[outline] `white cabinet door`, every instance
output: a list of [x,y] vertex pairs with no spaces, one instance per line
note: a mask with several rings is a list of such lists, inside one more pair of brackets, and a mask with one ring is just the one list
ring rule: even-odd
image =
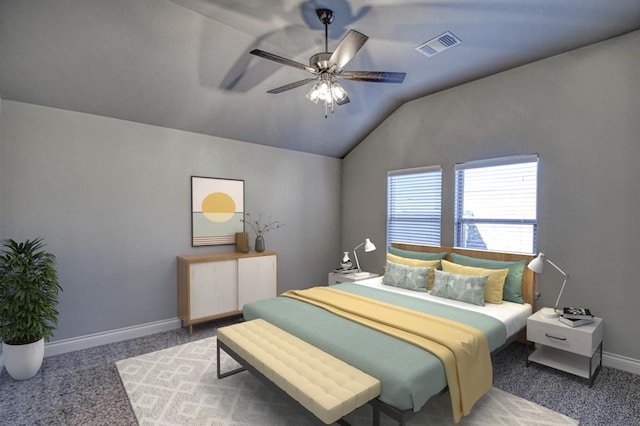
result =
[[196,319],[233,311],[237,310],[237,260],[227,260],[222,261],[194,263],[190,265],[190,319]]
[[238,309],[242,309],[245,304],[257,300],[269,298],[276,296],[277,278],[277,261],[276,256],[259,256],[250,258],[242,258],[238,260]]

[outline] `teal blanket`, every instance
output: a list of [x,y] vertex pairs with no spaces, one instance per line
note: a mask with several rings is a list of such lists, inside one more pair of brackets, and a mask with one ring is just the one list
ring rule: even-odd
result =
[[[438,358],[417,347],[395,338],[333,314],[321,308],[287,297],[279,297],[245,304],[243,313],[246,320],[262,318],[380,380],[382,385],[380,400],[401,410],[408,409],[418,411],[428,399],[446,387],[446,378],[443,365]],[[461,322],[477,328],[486,334],[492,351],[506,342],[506,329],[502,322],[486,315],[454,307],[413,298],[403,295],[344,282],[334,287],[348,292]]]

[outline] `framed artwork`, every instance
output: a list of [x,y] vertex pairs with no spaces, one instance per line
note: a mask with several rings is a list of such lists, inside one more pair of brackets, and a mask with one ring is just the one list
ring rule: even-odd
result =
[[244,232],[244,224],[242,220],[244,216],[244,180],[239,180],[191,176],[191,183],[192,195],[191,199],[192,209],[192,246],[201,246],[231,244],[235,244],[235,232]]

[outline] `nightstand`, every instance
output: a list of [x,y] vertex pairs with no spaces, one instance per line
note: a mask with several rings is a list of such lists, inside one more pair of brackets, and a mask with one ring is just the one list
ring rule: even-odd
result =
[[603,318],[594,317],[594,323],[581,326],[575,328],[564,324],[554,317],[545,317],[539,311],[527,318],[527,340],[536,344],[534,351],[530,352],[530,344],[527,345],[527,366],[532,362],[544,365],[564,371],[587,379],[591,387],[596,376],[602,367]]
[[344,273],[330,272],[328,275],[328,285],[333,285],[345,282],[353,282],[370,278],[378,277],[380,275],[378,274],[363,271],[358,273]]

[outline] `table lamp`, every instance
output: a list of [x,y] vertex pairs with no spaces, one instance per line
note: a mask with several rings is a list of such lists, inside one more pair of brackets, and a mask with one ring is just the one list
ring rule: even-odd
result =
[[540,252],[537,257],[530,261],[527,267],[534,272],[538,274],[542,273],[544,268],[544,262],[546,261],[550,264],[564,276],[564,281],[561,288],[560,292],[553,308],[542,308],[541,311],[542,315],[546,317],[558,317],[560,313],[557,310],[560,299],[568,279],[570,276],[545,256],[544,252]]
[[361,243],[353,249],[353,252],[356,263],[357,273],[361,273],[361,270],[356,252],[357,249],[363,246],[364,246],[364,251],[366,252],[370,252],[376,250],[376,249],[375,245],[371,242],[369,238],[366,238],[364,242]]

